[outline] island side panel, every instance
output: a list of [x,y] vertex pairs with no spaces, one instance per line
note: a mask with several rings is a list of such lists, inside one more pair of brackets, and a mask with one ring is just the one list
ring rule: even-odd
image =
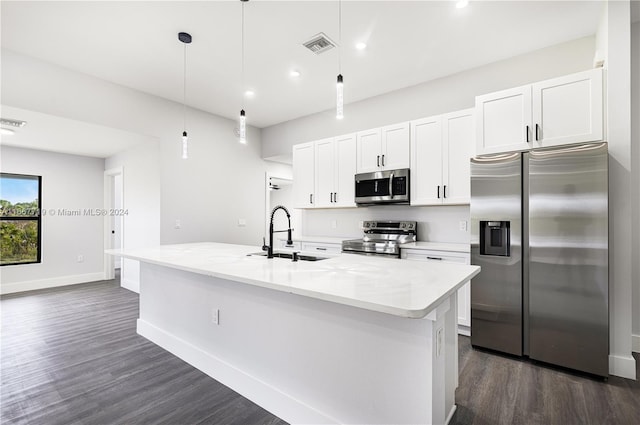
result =
[[[425,319],[408,319],[268,289],[150,264],[141,263],[141,280],[139,333],[280,417],[292,423],[443,423],[450,412],[452,375],[457,355],[450,346],[447,336],[455,334],[455,321],[445,320],[446,314],[456,314],[449,299]],[[444,345],[437,356],[435,337],[438,328],[443,328]],[[218,324],[213,323],[218,310]]]

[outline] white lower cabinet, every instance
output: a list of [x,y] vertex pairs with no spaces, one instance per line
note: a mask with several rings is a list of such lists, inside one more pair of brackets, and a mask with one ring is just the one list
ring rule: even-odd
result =
[[[465,252],[459,252],[441,251],[418,249],[401,249],[401,259],[424,261],[435,261],[466,264],[470,264],[470,254]],[[471,318],[470,295],[470,281],[458,290],[458,333],[469,336],[470,334]]]

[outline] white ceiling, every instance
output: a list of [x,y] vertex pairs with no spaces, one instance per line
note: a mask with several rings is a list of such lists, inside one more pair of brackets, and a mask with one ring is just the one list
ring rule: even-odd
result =
[[2,135],[0,139],[2,145],[87,156],[105,158],[144,142],[155,141],[152,137],[135,134],[116,129],[68,119],[13,107],[3,106],[1,112],[3,118],[16,118],[27,122],[26,126],[15,129],[15,135]]
[[[179,30],[192,33],[193,43],[188,46],[187,103],[196,108],[229,118],[235,118],[241,106],[240,57],[241,1],[148,1],[106,2],[83,1],[57,2],[1,1],[1,33],[2,47],[158,96],[182,103],[183,45],[176,39]],[[349,103],[544,47],[595,33],[602,8],[600,1],[472,1],[466,9],[456,9],[453,1],[346,1],[342,2],[342,70],[345,80],[345,102]],[[335,78],[338,72],[337,49],[316,56],[300,44],[320,31],[338,41],[338,1],[278,1],[252,0],[245,4],[246,50],[246,87],[255,91],[255,98],[245,100],[248,124],[265,127],[334,107]],[[362,39],[369,44],[365,51],[357,51],[353,45]],[[293,80],[288,72],[295,68],[303,74]]]

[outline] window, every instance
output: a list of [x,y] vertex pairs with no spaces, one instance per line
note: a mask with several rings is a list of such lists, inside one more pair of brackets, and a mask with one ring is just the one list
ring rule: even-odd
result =
[[24,175],[4,173],[0,173],[0,225],[1,229],[0,266],[36,263],[41,263],[41,176]]

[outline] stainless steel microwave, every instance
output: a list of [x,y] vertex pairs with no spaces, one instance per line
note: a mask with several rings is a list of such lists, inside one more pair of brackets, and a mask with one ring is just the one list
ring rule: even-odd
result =
[[410,200],[409,183],[410,169],[398,169],[396,170],[391,170],[357,174],[355,176],[355,201],[358,206],[362,206],[380,204],[408,204]]

